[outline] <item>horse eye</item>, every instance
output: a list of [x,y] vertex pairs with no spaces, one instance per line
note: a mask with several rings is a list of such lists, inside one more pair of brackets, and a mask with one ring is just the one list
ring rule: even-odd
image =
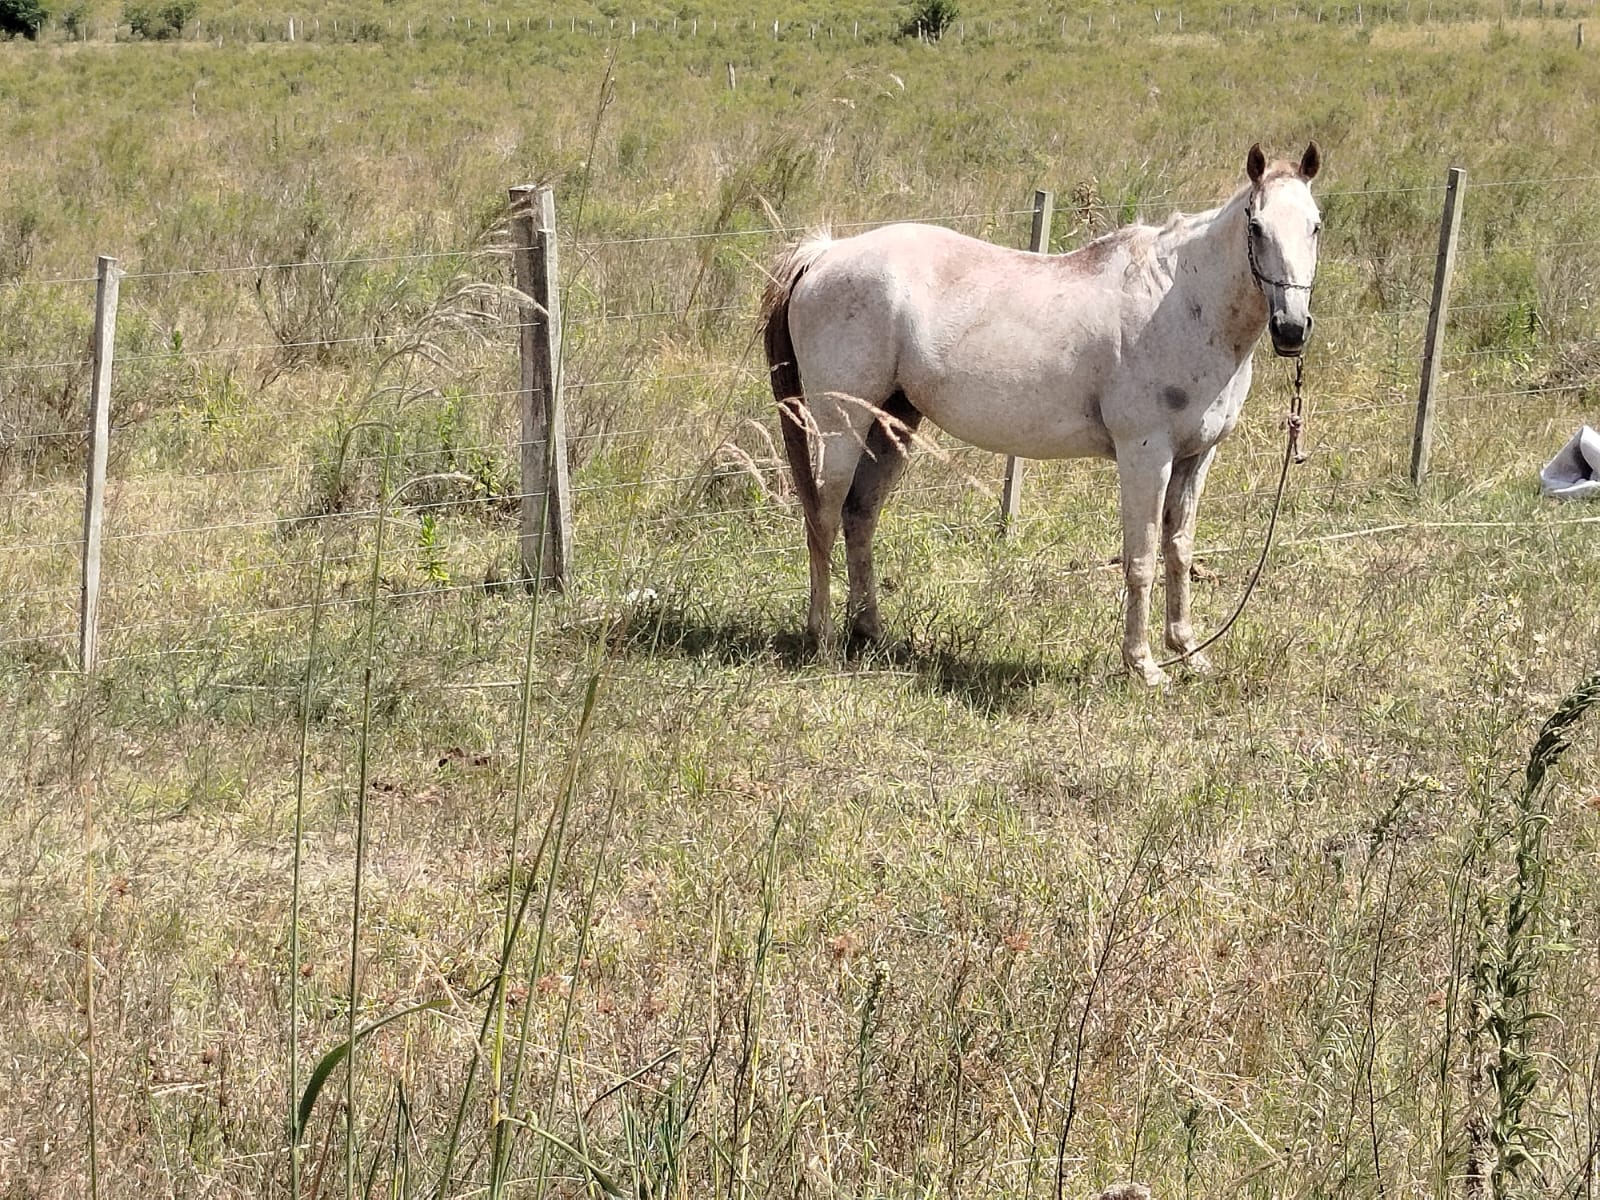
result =
[[1322,230],[1322,224],[1320,221],[1314,224],[1312,231],[1312,236],[1319,236]]
[[1252,217],[1249,221],[1249,230],[1252,235],[1260,235],[1263,230],[1263,224],[1259,218]]

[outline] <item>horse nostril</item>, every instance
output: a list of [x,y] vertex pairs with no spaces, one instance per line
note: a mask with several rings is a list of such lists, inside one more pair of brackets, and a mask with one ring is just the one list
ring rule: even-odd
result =
[[1303,321],[1296,320],[1282,314],[1273,314],[1269,320],[1269,329],[1274,338],[1287,342],[1302,342],[1310,331],[1313,322],[1309,316]]

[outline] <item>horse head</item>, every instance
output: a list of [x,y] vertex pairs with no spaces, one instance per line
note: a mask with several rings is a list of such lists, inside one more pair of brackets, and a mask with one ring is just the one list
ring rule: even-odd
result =
[[1268,307],[1268,329],[1277,355],[1291,357],[1302,355],[1313,321],[1309,306],[1316,272],[1321,215],[1308,186],[1321,166],[1319,147],[1311,141],[1298,164],[1287,162],[1268,164],[1259,143],[1250,148],[1246,166],[1251,185],[1247,208],[1248,220],[1246,242],[1251,271]]

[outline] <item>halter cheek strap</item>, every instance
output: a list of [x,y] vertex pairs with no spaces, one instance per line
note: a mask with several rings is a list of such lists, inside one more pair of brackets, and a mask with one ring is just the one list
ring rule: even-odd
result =
[[1254,208],[1249,211],[1246,228],[1246,237],[1247,255],[1252,275],[1259,287],[1273,286],[1288,290],[1304,290],[1311,293],[1315,285],[1316,269],[1314,265],[1311,282],[1297,283],[1272,278],[1263,274],[1259,267],[1255,250],[1255,239],[1251,223],[1254,217]]

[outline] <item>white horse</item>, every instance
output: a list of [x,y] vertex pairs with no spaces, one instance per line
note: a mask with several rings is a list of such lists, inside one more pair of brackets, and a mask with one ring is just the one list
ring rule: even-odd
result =
[[881,638],[871,546],[882,506],[906,465],[914,431],[924,416],[955,436],[987,450],[1035,459],[1105,456],[1118,463],[1127,603],[1122,655],[1129,669],[1153,686],[1166,677],[1149,650],[1146,631],[1159,532],[1165,558],[1167,647],[1182,654],[1194,650],[1189,593],[1196,507],[1216,446],[1237,423],[1251,380],[1251,353],[1265,328],[1278,355],[1301,355],[1312,323],[1309,310],[1321,219],[1308,187],[1321,163],[1314,141],[1299,161],[1268,164],[1258,144],[1246,156],[1248,184],[1215,210],[1172,217],[1164,226],[1128,225],[1069,254],[1052,256],[1006,249],[935,226],[900,223],[836,242],[822,233],[789,246],[775,265],[763,304],[766,350],[787,453],[804,511],[810,566],[809,636],[820,649],[831,644],[829,557],[843,522],[853,634]]

